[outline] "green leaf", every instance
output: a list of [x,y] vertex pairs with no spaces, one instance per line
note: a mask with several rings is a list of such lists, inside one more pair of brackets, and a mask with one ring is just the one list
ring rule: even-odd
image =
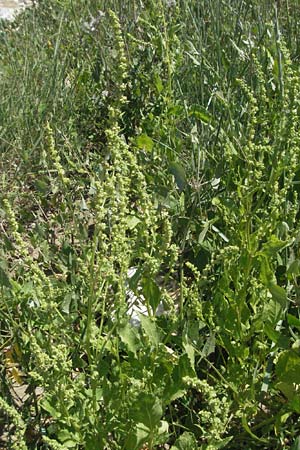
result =
[[212,445],[214,449],[221,449],[225,447],[233,438],[233,436],[230,436],[225,438],[220,441],[215,441],[211,442],[211,446]]
[[141,423],[147,427],[152,433],[159,424],[163,413],[162,403],[160,399],[153,394],[141,392],[138,397],[133,408],[131,416],[136,422]]
[[269,288],[269,290],[274,300],[280,304],[283,308],[285,308],[287,304],[287,295],[285,289],[280,286],[276,285],[277,284],[270,283]]
[[146,134],[142,134],[136,138],[136,143],[137,147],[144,150],[151,151],[154,145],[154,143],[152,139]]
[[289,266],[287,271],[287,275],[291,275],[298,276],[300,273],[300,261],[299,259],[295,259]]
[[171,450],[193,450],[197,449],[197,443],[194,434],[188,432],[184,432],[176,441],[175,443],[171,448]]
[[278,252],[279,252],[285,248],[289,245],[289,241],[282,241],[275,236],[273,235],[267,243],[263,244],[262,249],[259,253],[265,255],[263,256],[271,257],[276,256]]
[[293,383],[300,384],[300,356],[293,350],[286,350],[281,353],[278,359],[276,366],[276,374],[279,381],[286,383],[293,384]]
[[159,75],[157,74],[155,74],[155,78],[154,80],[155,86],[159,94],[163,91],[163,84],[161,79]]
[[268,443],[269,442],[265,439],[260,438],[253,433],[250,428],[247,422],[247,417],[244,415],[243,414],[242,420],[242,424],[245,430],[254,440],[264,443]]
[[298,436],[295,440],[290,450],[300,450],[300,436]]
[[179,382],[172,378],[169,384],[167,382],[164,392],[163,396],[164,404],[168,405],[169,404],[175,400],[184,396],[187,390],[182,387],[181,379]]
[[290,400],[289,405],[290,408],[299,415],[300,413],[300,397],[299,392],[295,390],[296,391],[294,397]]
[[176,183],[180,191],[183,191],[185,189],[187,185],[187,181],[185,171],[182,165],[178,163],[174,162],[171,162],[169,168],[170,173],[174,176],[175,180]]
[[47,195],[50,191],[50,186],[49,182],[44,179],[39,179],[41,180],[36,180],[36,182],[34,184],[37,191],[45,195],[46,193]]
[[287,314],[287,319],[288,323],[290,326],[294,326],[299,329],[300,329],[300,319],[294,316],[295,315]]
[[72,302],[72,298],[73,294],[70,292],[68,292],[64,297],[62,304],[61,311],[69,315],[71,303]]
[[5,270],[0,266],[0,286],[6,287],[9,288],[11,287],[11,283],[7,274]]
[[266,322],[270,324],[270,325],[274,327],[281,318],[282,318],[283,310],[282,306],[276,301],[272,298],[267,300],[263,306],[263,310],[258,322],[262,321],[262,323]]
[[294,398],[295,394],[295,389],[294,385],[289,383],[283,382],[279,382],[276,384],[276,388],[280,390],[285,396],[288,400],[292,400]]
[[143,294],[145,298],[149,303],[152,309],[154,316],[161,299],[161,294],[160,290],[158,286],[153,280],[152,278],[144,278],[142,281]]
[[184,350],[185,350],[190,362],[191,366],[191,367],[194,371],[195,359],[195,351],[193,345],[192,345],[189,343],[184,343],[183,346]]
[[265,286],[268,286],[273,283],[276,284],[276,279],[274,275],[274,273],[271,269],[267,258],[265,257],[261,257],[260,260],[261,263],[260,278],[262,282]]
[[142,423],[137,423],[135,429],[130,431],[128,434],[125,444],[125,449],[128,450],[140,450],[143,444],[146,442],[149,435],[151,431]]
[[47,399],[44,399],[41,403],[42,408],[49,413],[52,417],[57,419],[61,417],[61,413],[55,409]]
[[273,326],[272,327],[270,323],[266,323],[264,329],[264,330],[266,334],[272,342],[277,343],[278,347],[286,349],[289,348],[290,341],[288,337],[283,335],[278,331],[275,330]]
[[136,329],[132,327],[129,323],[126,323],[126,325],[122,327],[118,330],[119,335],[123,343],[127,346],[128,350],[134,354],[136,357],[136,353],[139,347],[139,343],[136,331]]
[[201,358],[206,357],[215,352],[215,347],[216,343],[215,334],[213,333],[211,333],[204,345],[201,354]]
[[212,116],[209,114],[207,110],[199,105],[193,105],[190,110],[189,115],[196,118],[196,119],[200,120],[205,123],[210,123],[212,120]]
[[169,425],[167,421],[162,420],[161,422],[160,420],[160,424],[157,432],[158,436],[165,436],[167,439],[167,437],[169,430]]
[[141,320],[141,325],[146,335],[149,339],[152,344],[156,346],[158,346],[161,341],[161,337],[156,325],[154,321],[149,317],[139,314],[140,322]]
[[57,435],[59,440],[63,443],[64,447],[68,448],[72,448],[77,447],[78,443],[79,444],[78,440],[75,440],[74,437],[74,433],[66,429],[61,429],[63,430],[58,431]]
[[133,230],[140,222],[140,218],[139,220],[136,216],[131,215],[126,218],[126,220],[127,226],[129,230]]

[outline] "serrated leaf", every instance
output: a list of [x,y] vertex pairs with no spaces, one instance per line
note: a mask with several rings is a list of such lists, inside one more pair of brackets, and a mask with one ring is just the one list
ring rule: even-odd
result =
[[139,318],[141,323],[142,328],[148,338],[153,345],[158,346],[161,341],[161,337],[156,325],[154,321],[149,317],[139,314]]

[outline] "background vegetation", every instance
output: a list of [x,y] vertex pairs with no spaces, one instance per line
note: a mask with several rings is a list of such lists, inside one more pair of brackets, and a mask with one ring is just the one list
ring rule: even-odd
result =
[[300,93],[299,54],[300,9],[297,1],[143,0],[51,0],[38,2],[11,23],[0,23],[0,150],[1,154],[0,335],[1,368],[0,431],[3,449],[120,449],[131,450],[169,448],[173,450],[218,449],[298,449],[300,445],[299,424],[300,405],[299,228],[300,139],[299,135]]

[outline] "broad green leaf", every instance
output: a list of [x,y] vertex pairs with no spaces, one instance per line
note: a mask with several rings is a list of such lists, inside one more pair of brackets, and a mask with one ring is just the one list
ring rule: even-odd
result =
[[285,308],[287,304],[287,295],[285,289],[275,284],[271,283],[269,286],[269,290],[274,300],[280,304],[283,308]]
[[45,195],[45,194],[49,193],[50,189],[50,185],[48,181],[49,180],[43,179],[39,179],[41,180],[36,180],[36,182],[34,184],[35,187],[37,191],[38,191]]
[[277,361],[276,368],[276,373],[278,380],[282,382],[287,383],[294,384],[292,383],[300,384],[300,356],[293,350],[286,350],[281,353]]
[[78,441],[76,441],[73,439],[69,439],[63,442],[64,449],[65,448],[78,448],[78,443],[79,445]]
[[232,442],[233,436],[228,436],[230,437],[225,438],[220,441],[215,441],[210,444],[214,446],[212,447],[215,449],[221,449],[225,447],[231,440]]
[[61,413],[54,408],[47,399],[44,399],[41,403],[42,408],[46,411],[50,413],[50,414],[53,418],[57,419],[61,417]]
[[288,400],[292,400],[296,394],[294,385],[290,383],[282,382],[280,382],[276,384],[276,388],[280,390],[285,396]]
[[265,257],[261,257],[260,260],[261,263],[260,278],[262,282],[265,286],[268,286],[273,283],[276,284],[276,279],[274,273],[271,269],[268,260],[269,259]]
[[127,346],[128,350],[134,354],[135,356],[139,346],[138,344],[139,344],[138,338],[136,333],[136,329],[132,327],[128,322],[125,326],[121,327],[118,331],[120,337],[123,343]]
[[[300,395],[298,391],[297,390],[294,396],[290,401],[289,403],[289,407],[296,413],[299,415],[300,413]],[[299,388],[299,384],[297,387]]]
[[174,162],[171,162],[169,168],[170,173],[174,176],[175,180],[176,183],[180,191],[183,191],[187,185],[186,173],[182,165],[178,163]]
[[64,447],[69,448],[73,448],[78,446],[79,442],[80,441],[76,440],[76,435],[74,435],[74,432],[72,432],[66,429],[61,429],[63,430],[58,431],[57,435],[59,440],[63,443]]
[[285,248],[289,245],[289,241],[282,241],[275,236],[271,236],[270,240],[267,243],[263,244],[262,249],[259,253],[265,255],[263,256],[271,257],[276,256],[278,252]]
[[203,229],[199,235],[198,239],[198,243],[201,244],[204,240],[208,231],[209,227],[209,224],[206,224]]
[[201,354],[202,357],[206,357],[215,352],[215,347],[216,343],[215,334],[213,333],[212,332],[206,341],[203,347]]
[[193,105],[190,110],[189,115],[196,118],[196,119],[200,120],[205,123],[209,123],[212,121],[212,117],[211,116],[206,109],[202,107],[199,105]]
[[147,427],[151,432],[159,425],[163,412],[162,403],[160,399],[153,394],[141,392],[138,396],[134,406],[132,412],[131,416],[136,422],[141,423]]
[[169,404],[175,400],[182,397],[186,394],[186,390],[182,385],[181,378],[177,377],[173,378],[171,378],[170,383],[167,383],[163,394],[163,400],[165,405]]
[[183,345],[183,347],[189,359],[192,368],[194,371],[195,359],[195,351],[193,345],[188,342],[184,342]]
[[1,286],[9,288],[11,287],[11,283],[7,274],[5,270],[0,266],[0,286]]
[[132,230],[140,223],[140,219],[139,219],[135,216],[131,215],[126,218],[126,221],[128,229]]
[[72,300],[72,295],[74,295],[70,292],[68,292],[64,297],[61,308],[62,312],[69,314],[70,310],[70,308]]
[[295,315],[287,314],[287,317],[288,323],[290,326],[294,326],[298,328],[299,330],[300,328],[300,319],[294,316]]
[[161,341],[161,337],[158,329],[155,323],[150,317],[140,314],[139,317],[141,324],[143,330],[150,341],[153,345],[158,346]]
[[150,278],[144,278],[142,281],[143,294],[145,298],[149,303],[152,309],[154,316],[161,299],[161,293],[159,288],[157,284]]
[[286,349],[289,348],[290,341],[288,337],[283,335],[279,331],[275,330],[273,326],[272,327],[270,323],[266,323],[264,329],[264,330],[266,334],[272,342],[277,343],[278,347]]
[[272,298],[270,298],[265,302],[261,316],[259,319],[262,320],[262,323],[266,322],[269,323],[274,327],[277,323],[282,317],[283,311],[283,309],[280,303],[276,301]]
[[197,443],[194,434],[188,432],[184,432],[176,441],[175,443],[171,448],[171,450],[193,450],[197,449]]
[[167,421],[162,420],[161,422],[160,420],[160,425],[158,429],[157,433],[159,436],[163,435],[167,435],[169,430],[169,425]]
[[140,450],[143,444],[146,442],[149,435],[151,431],[142,423],[137,423],[135,429],[130,431],[128,434],[125,444],[125,449],[128,450]]
[[159,94],[163,91],[163,84],[161,79],[159,75],[157,74],[155,74],[155,76],[154,80],[155,86]]
[[154,145],[154,143],[152,139],[146,134],[142,134],[136,138],[136,144],[138,147],[139,148],[144,150],[151,151]]
[[287,275],[291,275],[298,276],[300,273],[300,261],[299,259],[295,259],[289,266],[287,270]]

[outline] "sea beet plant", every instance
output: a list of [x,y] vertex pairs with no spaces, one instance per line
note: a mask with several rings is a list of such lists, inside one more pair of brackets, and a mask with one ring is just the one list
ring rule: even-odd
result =
[[182,449],[297,449],[299,444],[300,385],[299,320],[299,135],[300,75],[297,63],[299,7],[295,4],[264,4],[254,1],[174,1],[106,2],[51,0],[35,4],[11,23],[1,22],[0,35],[1,57],[0,86],[5,95],[0,101],[1,202],[0,287],[0,350],[3,362],[0,369],[0,437],[3,448],[103,450]]

